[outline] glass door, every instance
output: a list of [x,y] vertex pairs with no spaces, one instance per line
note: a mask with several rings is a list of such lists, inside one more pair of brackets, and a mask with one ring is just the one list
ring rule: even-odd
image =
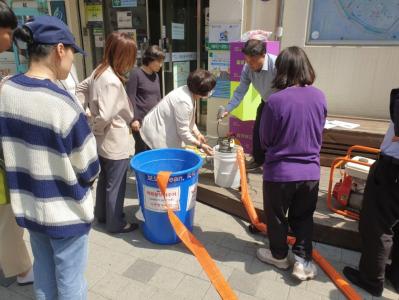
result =
[[162,48],[166,55],[165,61],[161,76],[162,80],[162,91],[163,95],[180,86],[186,84],[186,80],[189,72],[197,68],[197,18],[198,14],[197,7],[197,0],[161,0],[157,1],[150,1],[149,6],[149,12],[150,44],[158,44]]

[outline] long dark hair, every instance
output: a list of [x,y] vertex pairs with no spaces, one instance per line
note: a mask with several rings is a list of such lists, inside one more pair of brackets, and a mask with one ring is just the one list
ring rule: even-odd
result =
[[277,72],[272,84],[274,89],[280,90],[284,89],[288,87],[297,85],[300,86],[311,85],[315,80],[316,76],[313,68],[304,50],[296,46],[285,48],[278,56],[275,64]]

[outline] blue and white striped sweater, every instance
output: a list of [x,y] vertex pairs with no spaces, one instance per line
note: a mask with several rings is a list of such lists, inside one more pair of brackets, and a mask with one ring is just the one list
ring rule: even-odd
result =
[[93,201],[90,188],[91,182],[98,176],[99,166],[95,138],[91,132],[85,116],[76,99],[50,81],[30,78],[22,74],[11,78],[3,85],[0,96],[0,136],[6,165],[7,179],[10,191],[11,202],[18,224],[31,230],[42,232],[52,237],[59,238],[83,234],[87,232],[93,219]]

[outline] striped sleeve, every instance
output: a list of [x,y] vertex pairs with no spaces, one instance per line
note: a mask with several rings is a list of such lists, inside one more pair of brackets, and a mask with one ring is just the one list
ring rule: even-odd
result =
[[98,175],[100,171],[100,167],[98,158],[97,149],[95,138],[90,129],[85,116],[82,112],[74,124],[66,140],[70,144],[66,147],[70,149],[69,154],[69,158],[78,180],[82,185],[91,185]]

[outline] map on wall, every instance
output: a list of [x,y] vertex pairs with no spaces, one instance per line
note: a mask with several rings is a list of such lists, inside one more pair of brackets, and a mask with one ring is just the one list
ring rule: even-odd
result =
[[307,44],[364,44],[368,45],[377,44],[399,44],[399,0],[312,0],[310,6],[310,15],[308,27],[307,40]]

